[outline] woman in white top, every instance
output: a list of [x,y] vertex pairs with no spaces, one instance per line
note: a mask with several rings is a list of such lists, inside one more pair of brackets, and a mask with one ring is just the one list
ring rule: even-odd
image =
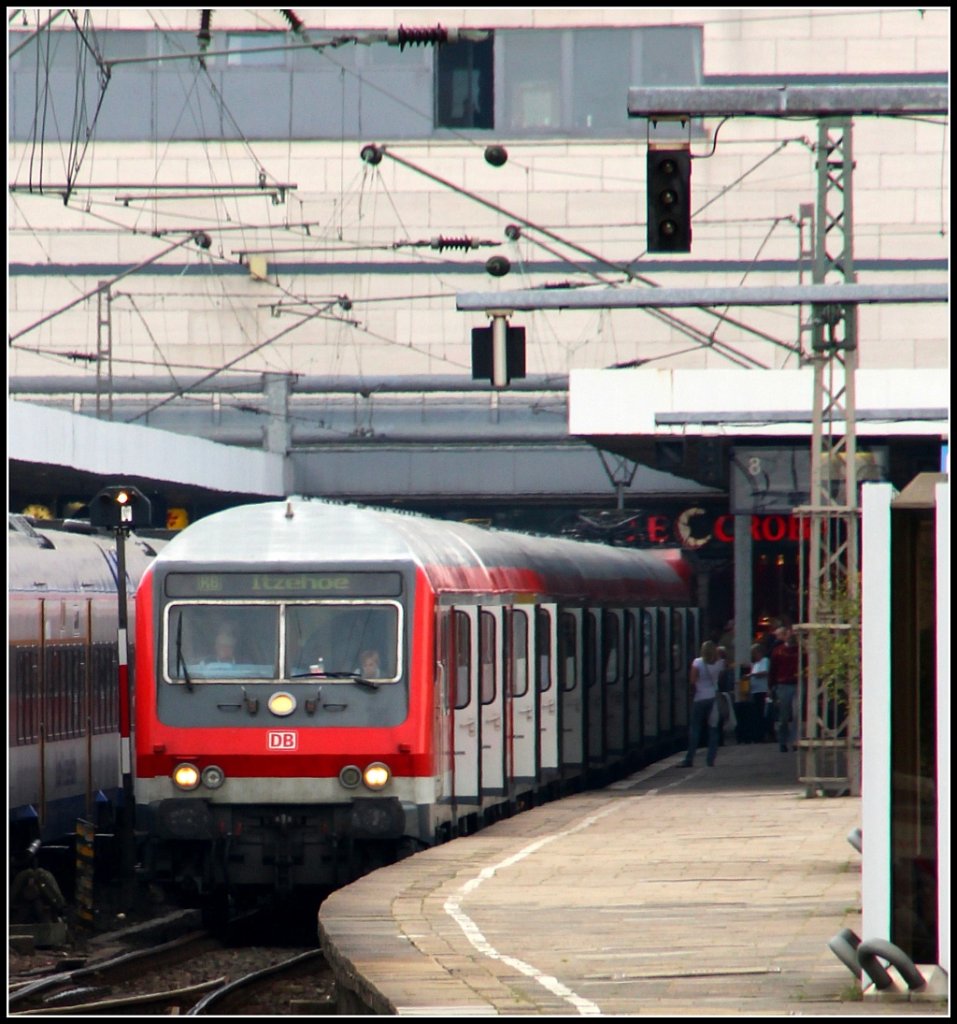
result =
[[714,767],[719,738],[719,727],[710,725],[710,716],[718,691],[718,683],[720,672],[716,645],[709,640],[702,644],[700,657],[693,660],[690,672],[690,681],[693,691],[693,698],[689,728],[689,744],[686,756],[680,766],[691,767],[700,739],[703,727],[708,729],[708,746],[706,762],[708,766]]

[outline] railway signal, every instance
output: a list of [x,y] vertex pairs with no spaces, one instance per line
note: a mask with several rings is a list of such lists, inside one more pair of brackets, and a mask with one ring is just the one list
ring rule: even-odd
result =
[[488,379],[496,387],[504,387],[514,379],[521,379],[526,377],[525,346],[525,327],[509,327],[503,315],[493,316],[493,323],[490,327],[472,329],[472,379]]
[[127,581],[125,553],[125,539],[131,529],[151,525],[151,502],[133,486],[116,485],[104,488],[92,500],[89,507],[91,525],[110,529],[114,534],[116,545],[116,576],[118,619],[117,641],[120,724],[120,754],[124,801],[121,842],[121,879],[124,901],[128,906],[132,902],[135,865],[135,801],[132,774],[131,682],[128,669],[128,636]]
[[110,486],[100,491],[92,500],[89,507],[91,525],[127,532],[132,529],[151,525],[151,503],[139,490],[130,486]]
[[691,218],[690,195],[691,158],[689,149],[661,149],[649,147],[647,154],[647,252],[691,252]]

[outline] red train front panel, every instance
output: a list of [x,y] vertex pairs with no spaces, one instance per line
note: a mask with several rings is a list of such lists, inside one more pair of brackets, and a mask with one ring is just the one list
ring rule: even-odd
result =
[[138,607],[136,758],[137,824],[151,835],[149,855],[154,875],[203,891],[246,885],[277,887],[334,884],[394,857],[402,842],[433,840],[433,809],[443,794],[432,740],[436,707],[432,690],[434,596],[423,574],[406,565],[314,571],[177,569],[175,564],[150,575],[141,589]]

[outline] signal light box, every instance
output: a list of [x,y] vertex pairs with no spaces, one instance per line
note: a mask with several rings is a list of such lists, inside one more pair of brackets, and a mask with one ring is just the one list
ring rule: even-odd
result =
[[90,522],[93,526],[126,530],[147,527],[151,524],[151,503],[139,490],[130,486],[113,486],[102,489],[89,503]]
[[508,327],[506,337],[505,368],[496,368],[494,364],[495,358],[493,347],[493,327],[472,328],[472,380],[485,379],[495,382],[497,369],[506,371],[502,375],[507,382],[516,379],[526,378],[525,341],[526,332],[524,327]]
[[691,249],[691,199],[690,190],[691,158],[689,149],[665,149],[649,148],[647,155],[647,251],[688,253]]

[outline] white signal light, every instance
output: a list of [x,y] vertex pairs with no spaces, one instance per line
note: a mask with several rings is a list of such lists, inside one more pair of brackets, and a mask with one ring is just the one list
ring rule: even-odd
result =
[[367,766],[363,774],[363,781],[367,788],[374,790],[380,790],[387,785],[391,777],[391,773],[387,766],[380,762],[375,762]]
[[197,788],[200,782],[200,773],[196,766],[189,763],[183,763],[176,766],[172,774],[172,778],[175,785],[181,789],[186,790],[192,790]]
[[267,703],[270,712],[279,717],[284,717],[291,714],[295,711],[297,704],[296,698],[288,692],[281,691],[271,695]]

